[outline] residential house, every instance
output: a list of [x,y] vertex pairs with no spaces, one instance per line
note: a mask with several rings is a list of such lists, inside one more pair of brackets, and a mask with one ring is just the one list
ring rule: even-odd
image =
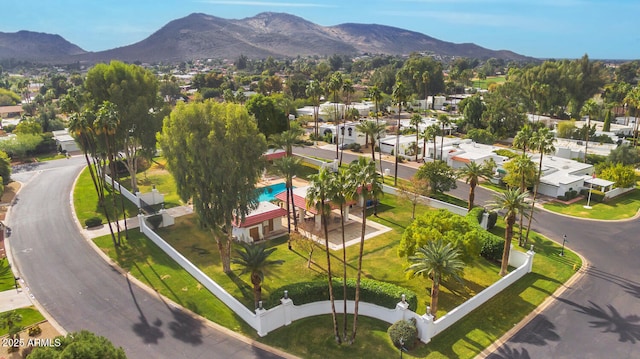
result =
[[282,224],[282,219],[287,215],[286,210],[270,202],[260,202],[257,208],[252,211],[245,217],[244,221],[240,222],[234,221],[232,233],[237,240],[250,243],[272,238],[284,234],[286,229]]

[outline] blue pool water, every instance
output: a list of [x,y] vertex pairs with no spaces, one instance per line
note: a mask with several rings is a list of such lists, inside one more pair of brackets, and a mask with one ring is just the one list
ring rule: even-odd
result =
[[263,202],[261,201],[266,201],[266,202],[274,200],[276,195],[286,190],[286,185],[283,181],[283,183],[279,183],[268,186],[267,187],[259,188],[258,191],[262,191],[261,192],[259,196],[258,201]]

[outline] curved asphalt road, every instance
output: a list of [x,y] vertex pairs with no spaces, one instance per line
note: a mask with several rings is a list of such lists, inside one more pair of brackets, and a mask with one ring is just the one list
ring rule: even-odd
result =
[[[562,242],[562,237],[565,233],[569,242],[567,246],[584,256],[589,264],[584,270],[584,276],[574,283],[530,322],[487,357],[491,359],[576,358],[640,358],[640,219],[617,222],[605,222],[584,220],[561,216],[540,210],[536,212],[532,228],[552,239]],[[333,159],[336,152],[307,147],[294,149],[298,153]],[[476,203],[485,203],[493,197],[493,192],[477,187],[476,192]],[[449,192],[457,197],[467,199],[469,186],[459,181],[457,189]],[[416,169],[400,165],[398,172],[400,178],[409,178]],[[348,163],[357,157],[345,152],[343,162]],[[393,164],[385,163],[383,168],[390,168],[393,175]],[[563,261],[563,257],[558,256],[558,261]]]
[[72,215],[69,204],[73,181],[85,164],[82,157],[23,166],[14,169],[13,178],[24,184],[17,197],[17,202],[11,209],[8,225],[14,230],[8,239],[15,264],[34,297],[58,323],[67,331],[86,329],[109,338],[115,345],[123,347],[129,358],[280,358],[274,355],[209,326],[165,302],[158,296],[142,290],[102,259],[90,246],[79,232]]

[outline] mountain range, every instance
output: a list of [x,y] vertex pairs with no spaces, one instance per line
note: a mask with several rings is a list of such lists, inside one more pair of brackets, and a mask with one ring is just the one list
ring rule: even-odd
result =
[[444,41],[416,32],[384,25],[347,23],[328,27],[318,25],[291,14],[265,12],[252,17],[241,19],[226,19],[200,13],[195,13],[170,22],[142,41],[126,46],[98,52],[88,52],[57,35],[23,31],[12,33],[0,33],[0,59],[10,59],[48,63],[103,62],[115,59],[129,62],[172,63],[188,60],[209,58],[234,59],[242,54],[249,58],[265,58],[269,56],[277,58],[304,56],[327,56],[335,54],[359,55],[364,54],[378,54],[401,55],[416,52],[426,52],[442,56],[457,56],[484,59],[492,57],[518,61],[527,61],[531,58],[505,50],[490,50],[471,43],[458,44]]

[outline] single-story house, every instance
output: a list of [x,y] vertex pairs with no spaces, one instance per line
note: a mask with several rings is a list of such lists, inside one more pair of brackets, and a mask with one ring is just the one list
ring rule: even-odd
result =
[[341,145],[343,144],[348,145],[353,143],[357,143],[364,147],[366,139],[365,134],[358,131],[357,127],[361,122],[349,122],[338,124],[338,128],[339,134],[337,140],[335,134],[336,128],[336,124],[322,124],[319,128],[319,132],[321,136],[325,136],[327,134],[331,134],[332,138],[330,143],[335,143],[336,139]]
[[12,106],[0,106],[0,118],[15,117],[20,117],[24,111],[22,107],[22,105],[16,105]]
[[263,155],[263,156],[267,161],[271,162],[277,159],[278,159],[282,158],[286,156],[286,151],[282,149],[271,148],[273,149],[268,149]]
[[453,149],[450,149],[446,152],[448,156],[447,161],[448,165],[455,169],[463,168],[468,163],[474,162],[480,164],[493,159],[498,167],[499,166],[508,161],[508,157],[498,155],[494,152],[500,147],[476,143],[469,139],[460,141]]
[[69,134],[68,129],[64,129],[66,130],[52,131],[52,133],[56,142],[56,146],[60,152],[73,152],[81,150],[79,146],[73,137]]
[[[540,194],[556,198],[560,196],[564,196],[566,192],[573,190],[578,191],[588,187],[585,183],[585,179],[592,178],[593,174],[595,170],[593,165],[554,156],[544,156],[542,164],[542,174],[538,191]],[[533,162],[538,163],[540,154],[532,154],[531,158]],[[503,168],[502,173],[505,173]]]
[[260,202],[257,208],[250,212],[241,223],[234,222],[232,233],[237,240],[251,243],[271,238],[278,235],[283,234],[287,230],[282,225],[282,219],[287,215],[286,210],[270,202]]

